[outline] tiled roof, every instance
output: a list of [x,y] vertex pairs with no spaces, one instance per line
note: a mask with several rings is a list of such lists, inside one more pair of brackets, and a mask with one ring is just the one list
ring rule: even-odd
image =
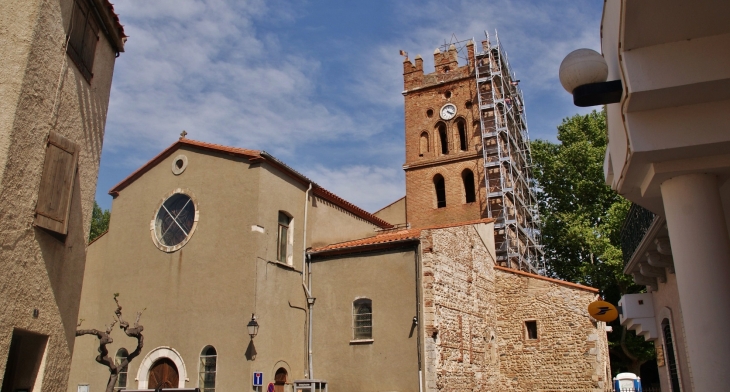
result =
[[440,229],[480,223],[489,223],[495,220],[492,218],[483,218],[483,219],[432,226],[421,228],[407,229],[385,232],[372,237],[332,244],[322,247],[314,248],[310,249],[309,253],[314,254],[327,253],[339,250],[350,249],[379,245],[397,243],[412,240],[419,239],[423,230]]
[[405,229],[376,235],[376,236],[333,244],[317,248],[312,248],[309,252],[314,254],[349,248],[355,248],[365,246],[383,244],[419,239],[422,229]]
[[229,155],[246,158],[251,162],[265,161],[304,185],[312,184],[313,193],[317,196],[334,204],[360,218],[382,228],[393,228],[390,223],[360,208],[323,188],[284,163],[263,151],[233,147],[181,138],[112,188],[108,193],[113,196],[117,196],[119,192],[169,156],[182,146],[189,146],[208,151],[225,153]]
[[542,280],[558,284],[565,286],[584,290],[590,292],[599,293],[599,289],[588,286],[552,278],[547,277],[514,269],[506,267],[495,265],[494,268],[498,270],[528,277]]
[[105,0],[105,4],[109,11],[115,23],[115,27],[121,37],[127,37],[124,31],[124,27],[121,24],[119,19],[119,15],[115,12],[114,7],[114,6],[109,0]]

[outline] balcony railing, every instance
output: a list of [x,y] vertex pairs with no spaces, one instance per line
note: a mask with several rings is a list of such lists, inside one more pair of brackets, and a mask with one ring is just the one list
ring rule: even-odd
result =
[[621,244],[625,268],[636,249],[639,245],[656,217],[654,213],[636,204],[632,204],[630,208],[622,228],[621,235]]

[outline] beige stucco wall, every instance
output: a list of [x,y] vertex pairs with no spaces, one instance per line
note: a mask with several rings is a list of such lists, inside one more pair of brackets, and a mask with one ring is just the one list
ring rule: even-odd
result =
[[[306,298],[302,287],[303,237],[306,186],[265,162],[251,163],[246,159],[182,146],[120,191],[113,203],[109,232],[90,246],[80,315],[86,328],[100,328],[111,320],[114,310],[113,293],[120,292],[120,300],[130,319],[136,310],[146,308],[141,321],[144,326],[145,345],[140,356],[129,365],[129,388],[140,387],[135,377],[145,378],[144,357],[157,347],[165,346],[177,351],[184,362],[188,380],[183,386],[197,388],[199,355],[205,346],[213,345],[219,354],[216,387],[223,391],[250,388],[252,371],[264,371],[264,384],[273,381],[275,370],[282,366],[289,372],[289,380],[304,378],[306,363]],[[199,220],[195,232],[181,249],[171,253],[160,251],[151,240],[150,224],[165,196],[179,188],[193,196],[199,212]],[[311,239],[344,238],[348,235],[374,234],[374,226],[310,195],[307,237]],[[85,336],[77,339],[77,352],[74,356],[68,391],[73,392],[78,384],[89,384],[92,391],[103,389],[108,378],[108,369],[94,362],[97,345],[95,337]],[[278,211],[284,211],[292,217],[292,265],[277,262]],[[261,327],[253,343],[257,354],[254,361],[244,355],[251,344],[245,328],[254,312]],[[135,342],[116,329],[114,343],[108,346],[111,354],[121,347],[133,351]],[[186,155],[188,163],[183,173],[176,176],[172,171],[173,162],[179,154]]]
[[[497,270],[496,277],[498,316],[499,321],[497,330],[500,356],[500,388],[512,391],[560,390],[569,391],[611,391],[610,370],[605,324],[601,322],[592,322],[587,312],[587,305],[598,297],[595,293],[513,273]],[[538,340],[526,339],[525,320],[537,320]]]
[[[72,1],[48,1],[0,2],[0,58],[4,59],[0,75],[0,220],[4,223],[0,235],[0,270],[0,297],[3,304],[0,310],[0,375],[4,374],[12,331],[17,328],[49,336],[42,385],[44,391],[65,391],[74,339],[85,257],[85,248],[94,198],[115,57],[115,52],[102,32],[97,46],[92,79],[90,85],[80,74],[63,49]],[[47,136],[51,129],[78,143],[80,150],[78,170],[72,198],[68,237],[62,242],[41,229],[32,226],[45,153]],[[33,309],[39,309],[39,318],[32,318]]]
[[369,237],[376,235],[378,227],[344,210],[340,207],[321,198],[316,196],[311,198],[310,205],[308,230],[309,246],[314,247],[318,247],[340,242]]
[[[315,378],[328,380],[329,391],[418,391],[418,361],[417,330],[412,328],[412,321],[417,312],[416,299],[416,258],[415,246],[411,244],[410,249],[383,251],[331,258],[314,262],[312,268],[313,295],[316,299],[313,312],[313,370]],[[353,338],[352,321],[353,301],[362,297],[371,299],[373,308],[373,343],[356,344],[350,342]]]
[[407,220],[406,217],[406,198],[405,196],[400,199],[396,201],[374,213],[374,215],[394,225],[405,224]]

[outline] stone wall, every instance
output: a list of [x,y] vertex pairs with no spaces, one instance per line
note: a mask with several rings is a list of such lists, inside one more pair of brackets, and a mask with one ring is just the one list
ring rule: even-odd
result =
[[495,345],[492,339],[496,331],[495,273],[492,267],[493,259],[483,237],[493,233],[492,224],[477,224],[434,230],[424,230],[421,236],[422,258],[424,357],[425,386],[427,391],[448,390],[493,390],[496,385],[499,367],[494,366],[498,359],[495,354]]
[[[486,240],[493,232],[493,224],[482,224],[427,230],[421,233],[422,263],[424,359],[424,382],[426,391],[480,391],[484,390],[535,391],[610,391],[610,374],[605,323],[591,321],[587,313],[587,305],[597,297],[595,289],[495,266],[493,245]],[[528,319],[537,323],[537,339],[528,339],[525,323]]]
[[[610,390],[608,363],[607,341],[604,323],[592,321],[587,312],[587,305],[598,298],[596,290],[565,283],[561,283],[504,268],[496,267],[497,310],[498,316],[497,326],[500,361],[501,387],[513,391],[569,390],[576,391],[599,391]],[[525,324],[527,320],[537,321],[537,339],[529,339]]]

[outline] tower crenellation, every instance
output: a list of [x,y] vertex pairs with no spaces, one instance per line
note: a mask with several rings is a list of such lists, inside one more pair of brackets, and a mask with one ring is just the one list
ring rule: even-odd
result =
[[[414,228],[492,217],[497,219],[495,237],[501,248],[498,262],[505,266],[537,272],[542,256],[538,241],[536,202],[530,183],[530,154],[522,95],[517,81],[512,80],[507,61],[499,44],[491,45],[488,39],[481,43],[481,52],[477,53],[473,39],[434,49],[434,71],[424,74],[422,59],[418,55],[415,66],[407,57],[404,63],[405,133],[406,211],[408,223]],[[466,56],[466,61],[459,65],[460,53]]]

